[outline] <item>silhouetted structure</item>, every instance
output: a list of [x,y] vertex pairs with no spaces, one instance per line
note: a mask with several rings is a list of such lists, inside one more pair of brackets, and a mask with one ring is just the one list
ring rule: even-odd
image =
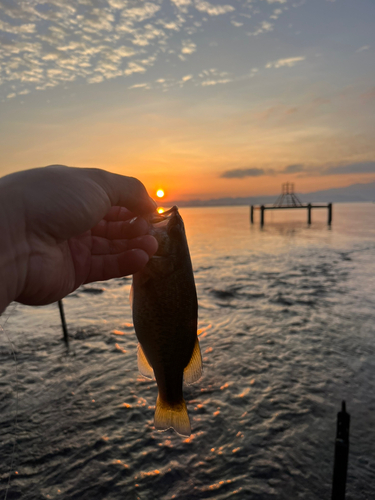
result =
[[260,225],[264,226],[264,214],[266,210],[293,209],[307,209],[308,221],[307,219],[308,224],[311,224],[311,213],[313,208],[326,208],[328,212],[328,218],[327,222],[330,226],[332,222],[332,203],[324,204],[319,204],[312,205],[311,203],[307,204],[302,203],[294,192],[294,183],[284,183],[282,186],[282,191],[280,195],[272,206],[268,206],[264,205],[258,206],[251,205],[250,210],[250,220],[253,225],[254,221],[254,210],[260,210]]
[[282,193],[278,198],[273,205],[275,207],[280,207],[284,206],[293,207],[303,207],[302,203],[294,192],[294,183],[283,183],[282,186]]
[[333,473],[332,496],[332,500],[345,500],[345,494],[347,473],[349,446],[350,415],[346,411],[346,406],[345,401],[342,401],[342,409],[337,415],[337,431],[335,445],[334,470]]

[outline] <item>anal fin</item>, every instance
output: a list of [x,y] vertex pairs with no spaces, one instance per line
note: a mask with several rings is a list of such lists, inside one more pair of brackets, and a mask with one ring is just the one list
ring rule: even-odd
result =
[[182,398],[182,401],[174,405],[170,405],[161,400],[159,394],[156,403],[155,417],[154,418],[155,428],[159,430],[165,430],[172,428],[179,434],[187,437],[191,435],[191,429],[190,422],[185,401]]
[[202,360],[198,338],[196,338],[194,349],[189,363],[184,370],[184,382],[188,384],[192,384],[200,379],[202,375]]
[[153,379],[154,377],[154,373],[153,369],[148,361],[141,345],[142,344],[138,344],[137,356],[138,360],[138,368],[141,374],[147,378],[149,379]]

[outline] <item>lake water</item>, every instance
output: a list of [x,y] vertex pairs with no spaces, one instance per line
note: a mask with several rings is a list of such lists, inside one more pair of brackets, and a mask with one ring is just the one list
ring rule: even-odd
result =
[[61,328],[57,304],[38,309],[12,304],[0,319],[5,331],[0,334],[0,498],[15,499],[124,499],[128,500],[255,499],[330,499],[337,412],[345,398],[351,422],[347,499],[375,499],[375,204],[338,204],[334,206],[332,228],[326,226],[326,210],[312,211],[313,223],[308,228],[306,211],[267,212],[263,230],[257,222],[250,227],[248,207],[190,208],[180,210],[185,222],[199,297],[199,335],[204,364],[204,378],[184,390],[193,432],[188,440],[170,431],[162,433],[153,429],[153,414],[157,392],[156,383],[139,376],[137,369],[137,346],[128,299],[131,279],[121,279],[84,286],[63,301],[72,342],[68,355],[61,339]]

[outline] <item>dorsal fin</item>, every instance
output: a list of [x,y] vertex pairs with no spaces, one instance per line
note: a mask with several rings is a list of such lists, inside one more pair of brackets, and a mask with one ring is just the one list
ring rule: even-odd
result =
[[188,384],[192,384],[200,379],[202,375],[202,360],[198,338],[196,338],[194,349],[189,363],[184,370],[184,382]]
[[147,378],[152,379],[154,378],[154,373],[152,368],[145,355],[142,347],[141,344],[138,344],[137,356],[138,360],[138,368],[141,374]]

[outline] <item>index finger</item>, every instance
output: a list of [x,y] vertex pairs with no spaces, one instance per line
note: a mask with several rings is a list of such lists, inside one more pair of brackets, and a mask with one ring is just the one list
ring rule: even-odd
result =
[[157,208],[157,205],[148,194],[144,185],[137,179],[133,177],[124,176],[108,172],[104,170],[96,169],[82,169],[89,173],[90,177],[104,189],[110,200],[112,206],[118,206],[126,208],[135,214],[139,215],[151,213]]

